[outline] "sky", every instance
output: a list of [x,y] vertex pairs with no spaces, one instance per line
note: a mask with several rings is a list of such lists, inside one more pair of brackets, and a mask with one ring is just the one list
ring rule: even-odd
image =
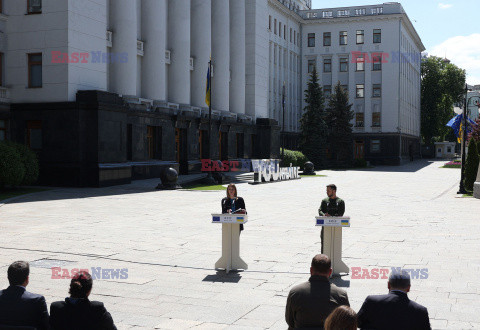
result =
[[[472,85],[480,83],[480,0],[398,0],[402,5],[420,37],[428,54],[448,58],[452,63],[467,71],[467,83]],[[321,8],[379,4],[389,1],[353,0],[312,0],[312,8],[316,9]]]

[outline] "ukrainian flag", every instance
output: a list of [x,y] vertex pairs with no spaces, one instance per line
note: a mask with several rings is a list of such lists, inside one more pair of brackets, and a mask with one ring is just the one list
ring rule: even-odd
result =
[[341,220],[341,225],[344,226],[348,226],[349,224],[349,220]]
[[211,79],[210,62],[208,66],[206,85],[206,91],[205,102],[210,108],[211,100]]

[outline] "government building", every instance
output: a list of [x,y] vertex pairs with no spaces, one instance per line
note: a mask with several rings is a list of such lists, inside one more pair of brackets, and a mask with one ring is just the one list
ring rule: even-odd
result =
[[[355,139],[352,154],[375,163],[399,164],[411,150],[419,150],[420,132],[420,54],[425,48],[400,3],[312,10],[310,0],[7,0],[0,3],[0,138],[28,144],[39,155],[41,170],[40,182],[44,184],[75,186],[103,186],[130,182],[134,179],[158,177],[164,167],[174,167],[182,174],[200,172],[201,159],[278,158],[281,142],[291,149],[297,146],[306,85],[313,66],[317,68],[321,84],[327,97],[338,80],[347,91],[355,112],[354,127]],[[209,111],[205,100],[207,73],[210,59],[212,64],[211,77],[212,134],[209,141]]]

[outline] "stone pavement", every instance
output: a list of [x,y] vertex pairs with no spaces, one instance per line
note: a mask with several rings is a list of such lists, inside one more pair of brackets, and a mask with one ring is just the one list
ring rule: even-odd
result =
[[[426,306],[434,329],[457,329],[480,328],[478,305],[480,301],[480,200],[457,197],[459,170],[439,168],[444,162],[417,161],[398,167],[379,167],[365,170],[323,171],[328,177],[310,177],[292,181],[260,185],[238,184],[239,195],[245,198],[249,219],[241,238],[241,256],[250,265],[247,271],[227,275],[212,268],[221,251],[221,225],[210,223],[210,213],[219,211],[224,191],[157,191],[153,189],[159,180],[136,182],[130,185],[98,189],[59,189],[25,196],[0,206],[0,287],[7,287],[6,270],[11,261],[22,259],[32,263],[28,290],[45,295],[48,304],[68,296],[69,279],[52,279],[51,267],[56,265],[68,269],[79,268],[128,269],[128,279],[95,279],[91,299],[103,301],[120,329],[285,329],[284,312],[286,297],[291,287],[308,279],[309,266],[312,256],[320,251],[319,228],[314,226],[314,218],[321,200],[325,195],[325,184],[336,183],[339,196],[346,200],[346,214],[352,217],[352,227],[344,229],[344,260],[348,266],[369,269],[399,267],[428,270],[428,279],[413,279],[410,298]],[[367,294],[387,293],[386,279],[352,279],[349,274],[334,281],[346,289],[353,309],[358,311]]]

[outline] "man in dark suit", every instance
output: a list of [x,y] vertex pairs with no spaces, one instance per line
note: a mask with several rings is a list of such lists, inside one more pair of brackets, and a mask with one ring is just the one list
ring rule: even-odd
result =
[[325,320],[334,309],[342,304],[350,307],[347,292],[330,283],[328,278],[332,275],[331,261],[329,257],[320,253],[314,257],[311,264],[310,271],[311,276],[308,282],[303,283],[292,288],[288,296],[287,301],[285,316],[286,321],[290,329],[309,328],[323,328]]
[[410,290],[410,276],[405,270],[400,272],[394,272],[390,275],[388,283],[389,294],[385,295],[369,296],[366,299],[357,315],[358,317],[358,324],[361,329],[389,329],[394,330],[399,329],[407,329],[416,330],[431,329],[428,314],[427,308],[409,299],[407,294]]
[[29,266],[28,262],[22,261],[16,261],[10,265],[7,272],[10,285],[7,289],[0,291],[0,325],[19,326],[30,326],[39,329],[49,329],[49,316],[45,299],[43,296],[31,293],[26,291],[26,287],[29,283]]

